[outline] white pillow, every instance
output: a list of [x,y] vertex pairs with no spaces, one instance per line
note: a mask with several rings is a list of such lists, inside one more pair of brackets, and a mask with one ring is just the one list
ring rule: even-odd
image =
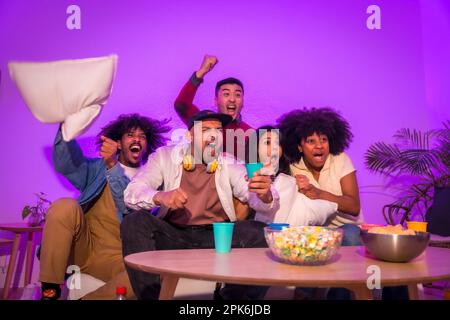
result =
[[298,191],[296,181],[294,177],[281,173],[276,178],[273,184],[273,187],[280,197],[280,206],[274,215],[264,212],[256,212],[255,219],[266,223],[276,222],[277,223],[288,223],[292,226],[317,225],[324,225],[329,217],[336,213],[338,205],[336,203],[320,199],[314,200],[310,199]]
[[25,102],[32,113],[38,120],[44,123],[62,123],[62,134],[65,141],[70,141],[84,132],[94,121],[107,101],[111,92],[116,68],[117,54],[104,57],[74,60],[67,60],[48,62],[12,62],[8,64],[11,77],[16,84]]

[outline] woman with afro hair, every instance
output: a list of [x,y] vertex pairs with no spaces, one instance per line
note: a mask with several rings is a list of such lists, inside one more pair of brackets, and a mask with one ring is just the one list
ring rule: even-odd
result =
[[[357,225],[362,223],[363,219],[361,211],[358,185],[355,170],[351,160],[344,150],[348,148],[353,136],[347,121],[331,108],[325,107],[323,108],[305,108],[292,111],[284,115],[277,120],[278,127],[284,138],[281,142],[284,153],[290,164],[289,169],[290,174],[295,177],[299,192],[311,199],[319,199],[331,201],[337,204],[337,211],[328,218],[324,225],[331,227],[344,229],[344,236],[342,242],[343,246],[361,245],[360,236],[360,229]],[[336,300],[348,300],[351,296],[350,291],[343,288],[332,288],[328,291],[327,299]],[[302,288],[297,288],[295,292],[297,298],[301,299],[314,294],[314,290]]]
[[[361,245],[359,224],[363,223],[356,172],[351,160],[345,152],[353,137],[348,122],[333,109],[326,107],[324,108],[305,108],[292,111],[282,116],[277,122],[280,130],[284,137],[281,141],[284,154],[288,159],[290,172],[296,178],[299,191],[311,199],[320,199],[332,201],[338,204],[338,211],[332,216],[326,224],[330,227],[341,227],[344,231],[343,246]],[[398,286],[396,287],[384,287],[382,295],[384,300],[400,299],[404,300],[408,299],[408,291],[406,286]],[[328,294],[328,299],[350,299],[350,294],[347,289],[339,288],[331,288]]]
[[344,229],[350,229],[354,232],[346,232],[343,245],[359,244],[359,229],[354,226],[363,222],[361,213],[359,192],[355,169],[350,158],[344,151],[348,148],[353,136],[347,121],[331,108],[325,107],[323,108],[305,108],[292,111],[284,115],[277,121],[278,126],[284,137],[282,144],[283,151],[290,164],[290,174],[296,178],[298,190],[309,198],[327,200],[338,204],[338,210],[325,224],[331,227],[344,227]]

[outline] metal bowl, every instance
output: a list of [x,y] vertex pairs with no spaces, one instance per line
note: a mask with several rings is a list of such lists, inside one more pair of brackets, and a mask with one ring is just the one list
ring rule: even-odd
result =
[[430,234],[427,232],[416,232],[416,235],[381,234],[373,233],[363,230],[360,231],[361,239],[367,250],[375,257],[381,260],[392,262],[407,262],[419,256],[427,248],[430,238]]

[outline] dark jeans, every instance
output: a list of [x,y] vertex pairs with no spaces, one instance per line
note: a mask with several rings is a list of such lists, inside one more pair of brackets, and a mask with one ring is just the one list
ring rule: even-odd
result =
[[[145,251],[183,249],[191,249],[214,248],[214,238],[212,225],[183,228],[177,227],[161,219],[151,215],[146,211],[139,211],[128,215],[123,220],[121,224],[121,232],[123,256]],[[264,223],[252,220],[235,222],[234,227],[232,245],[233,248],[254,248],[267,247],[264,235]],[[145,272],[126,267],[132,287],[138,299],[158,299],[160,290],[160,280],[158,275]],[[259,294],[264,294],[265,290],[261,290],[255,289],[255,286],[233,285],[226,285],[221,294],[224,299],[249,299],[253,298],[258,299],[262,298]]]

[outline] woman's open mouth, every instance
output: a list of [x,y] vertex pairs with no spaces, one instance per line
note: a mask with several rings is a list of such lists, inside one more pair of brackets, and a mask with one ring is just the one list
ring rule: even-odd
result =
[[313,155],[313,159],[318,162],[322,162],[324,161],[325,157],[324,153],[314,153]]

